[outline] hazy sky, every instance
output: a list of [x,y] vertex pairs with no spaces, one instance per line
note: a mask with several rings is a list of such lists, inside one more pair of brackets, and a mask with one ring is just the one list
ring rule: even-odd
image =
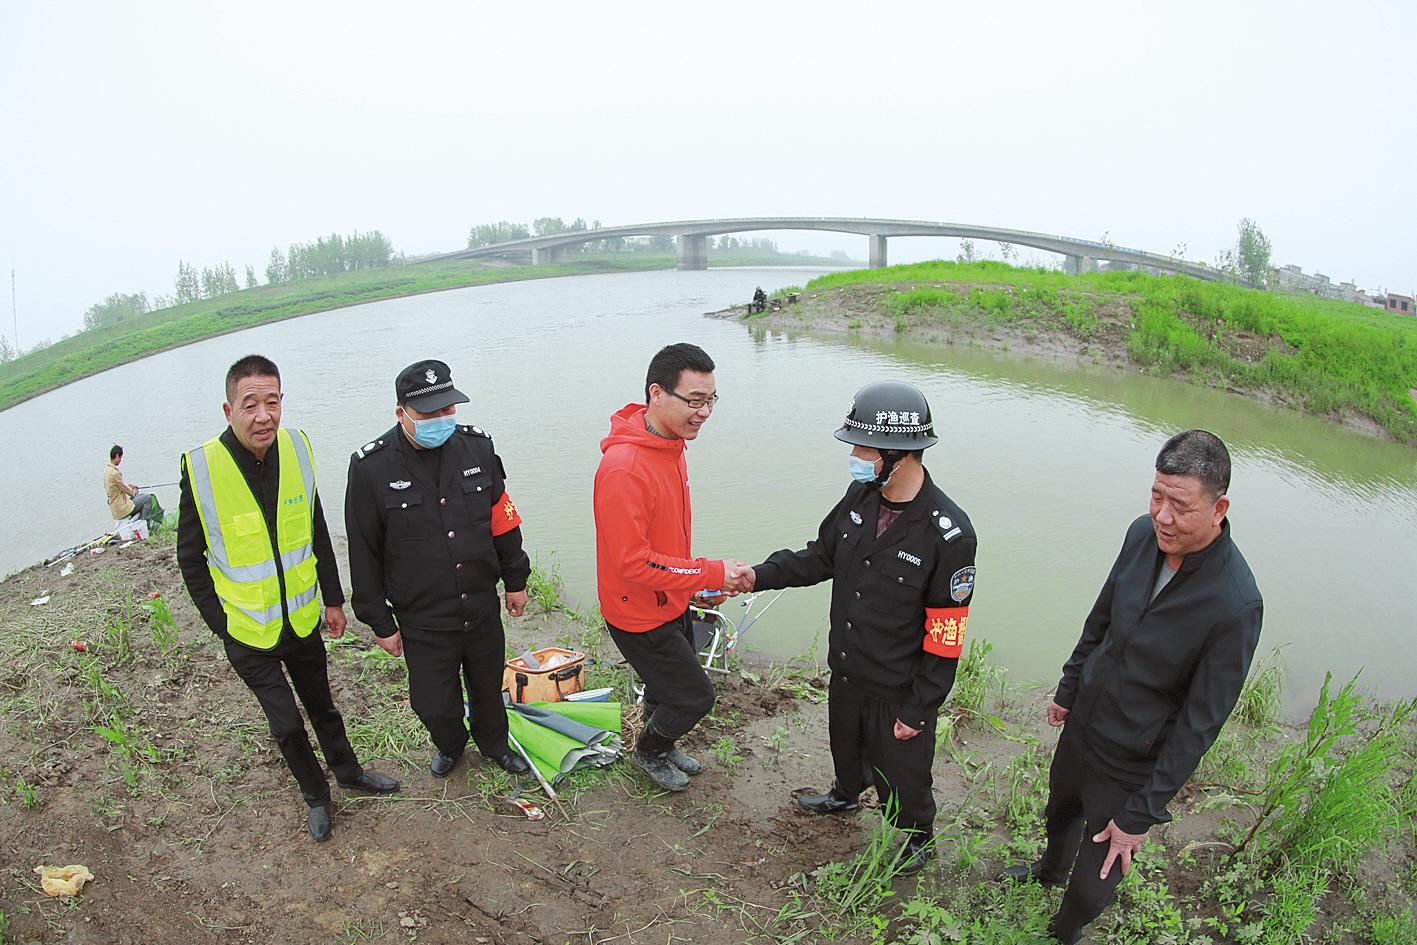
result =
[[[1184,241],[1190,258],[1212,261],[1248,215],[1271,237],[1276,262],[1404,292],[1417,285],[1416,5],[1409,2],[971,3],[536,3],[131,3],[2,1],[0,17],[0,265],[16,270],[21,345],[80,328],[84,309],[113,291],[170,293],[178,262],[264,266],[272,246],[377,227],[406,253],[457,250],[472,223],[549,215],[617,223],[730,216],[851,215],[989,224],[1097,239],[1164,253]],[[845,249],[864,259],[864,237],[773,233],[784,248]],[[955,254],[954,241],[893,239],[892,262]],[[12,333],[7,297],[0,332]]]

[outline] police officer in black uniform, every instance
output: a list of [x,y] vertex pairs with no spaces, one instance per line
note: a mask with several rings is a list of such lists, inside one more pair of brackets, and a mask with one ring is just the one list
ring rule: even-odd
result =
[[853,446],[849,464],[854,483],[822,522],[817,538],[800,551],[781,550],[754,568],[733,573],[739,589],[763,590],[833,581],[829,639],[829,733],[836,782],[827,793],[798,797],[798,806],[818,815],[855,811],[861,791],[871,782],[907,841],[898,863],[901,873],[916,873],[928,861],[935,813],[931,774],[937,713],[952,687],[963,646],[975,579],[976,536],[967,516],[931,479],[921,461],[923,450],[936,443],[928,402],[915,387],[901,382],[878,382],[860,390],[835,438]]
[[515,617],[524,613],[530,562],[522,547],[521,519],[504,486],[505,471],[488,434],[478,427],[456,424],[456,405],[469,399],[455,387],[446,363],[428,359],[406,367],[395,380],[397,425],[352,454],[348,475],[346,516],[355,616],[373,629],[379,645],[393,656],[403,655],[408,667],[411,705],[429,732],[434,745],[430,768],[437,778],[450,775],[467,742],[462,681],[466,682],[473,738],[482,754],[515,775],[529,772],[527,762],[509,748],[506,716],[500,693],[506,653],[496,585],[502,580],[506,610]]

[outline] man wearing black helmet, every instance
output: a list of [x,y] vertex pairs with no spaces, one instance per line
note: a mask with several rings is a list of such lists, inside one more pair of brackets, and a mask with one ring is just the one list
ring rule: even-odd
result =
[[928,403],[916,387],[900,382],[878,382],[860,390],[835,438],[853,446],[848,463],[853,482],[822,523],[817,537],[800,551],[780,550],[759,565],[729,574],[738,587],[761,590],[833,581],[829,641],[829,729],[835,781],[828,793],[798,797],[797,805],[810,813],[831,814],[857,810],[859,794],[873,782],[895,825],[908,834],[897,868],[903,873],[916,873],[928,861],[935,813],[931,774],[936,716],[952,685],[963,646],[975,579],[976,536],[967,516],[931,479],[921,461],[923,450],[936,443]]

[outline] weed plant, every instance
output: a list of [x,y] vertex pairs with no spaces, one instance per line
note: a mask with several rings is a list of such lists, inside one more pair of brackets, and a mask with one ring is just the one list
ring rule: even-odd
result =
[[947,705],[957,714],[975,718],[985,718],[990,692],[1000,686],[1004,670],[989,663],[987,658],[992,651],[992,644],[979,638],[973,638],[970,642],[963,659],[958,662],[955,680]]
[[[1286,746],[1269,766],[1254,822],[1231,856],[1232,861],[1244,855],[1273,873],[1285,862],[1310,869],[1329,868],[1350,872],[1369,849],[1407,828],[1414,812],[1392,781],[1406,758],[1405,726],[1414,708],[1414,702],[1400,703],[1378,711],[1364,710],[1353,678],[1331,699],[1329,673],[1323,684],[1303,742]],[[1339,751],[1345,740],[1357,741],[1345,755]],[[1361,725],[1367,730],[1356,740]]]
[[1241,692],[1232,716],[1240,721],[1257,728],[1276,728],[1280,720],[1283,706],[1283,684],[1284,672],[1282,648],[1276,647],[1268,656],[1253,668]]
[[156,591],[142,601],[142,607],[147,615],[150,633],[154,643],[165,656],[169,656],[175,651],[178,644],[178,630],[165,599]]

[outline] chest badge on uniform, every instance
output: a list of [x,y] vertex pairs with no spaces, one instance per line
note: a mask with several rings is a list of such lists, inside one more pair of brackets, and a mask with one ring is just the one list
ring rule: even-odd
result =
[[389,482],[389,487],[395,490],[403,490],[407,489],[411,486],[411,482],[404,480]]
[[859,513],[853,510],[849,514],[852,523],[859,526],[863,523],[863,518]]
[[956,602],[962,602],[968,598],[972,592],[975,583],[976,569],[973,565],[957,570],[950,578],[950,590],[951,598]]
[[902,550],[898,550],[898,558],[912,564],[917,567],[921,567],[922,563],[922,559],[920,557]]
[[462,470],[462,475],[465,477],[469,477],[480,473],[483,469],[479,466],[478,466]]

